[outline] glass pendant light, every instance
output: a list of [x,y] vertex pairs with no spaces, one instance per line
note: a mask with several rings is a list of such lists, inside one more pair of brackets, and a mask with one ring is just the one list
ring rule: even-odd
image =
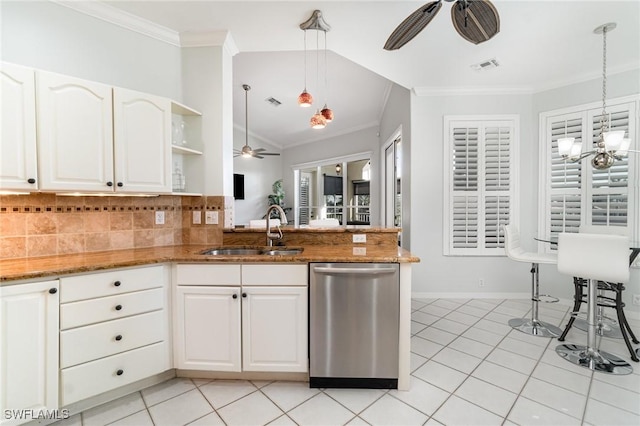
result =
[[298,97],[298,102],[299,106],[304,107],[310,107],[313,102],[313,98],[311,94],[307,92],[306,84],[307,70],[307,59],[306,36],[306,30],[304,30],[304,89],[302,93]]
[[323,115],[321,114],[319,110],[317,110],[315,114],[312,116],[310,120],[310,124],[313,129],[323,129],[326,125],[327,121]]
[[327,75],[328,66],[327,57],[327,33],[325,30],[324,35],[324,55],[325,75],[325,79],[324,83],[325,89],[325,102],[324,106],[320,112],[325,119],[328,124],[334,119],[334,114],[332,110],[328,108],[326,100],[328,92]]

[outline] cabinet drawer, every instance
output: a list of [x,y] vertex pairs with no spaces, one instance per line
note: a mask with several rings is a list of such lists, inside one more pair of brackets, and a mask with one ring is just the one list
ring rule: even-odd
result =
[[155,311],[153,312],[63,331],[60,334],[60,368],[64,368],[112,355],[165,340],[165,311]]
[[83,399],[114,389],[170,369],[167,342],[161,342],[155,344],[94,361],[61,370],[61,405],[64,406]]
[[213,265],[191,264],[189,265],[177,265],[176,276],[178,286],[179,285],[241,285],[241,265],[237,264],[223,265]]
[[308,267],[306,264],[302,265],[283,265],[279,264],[275,265],[271,264],[267,265],[262,264],[251,264],[247,265],[242,265],[242,281],[243,285],[276,285],[307,286],[308,278]]
[[163,266],[155,266],[151,267],[119,270],[64,278],[61,279],[61,293],[60,302],[63,303],[142,290],[159,287],[163,287],[164,281]]
[[88,300],[62,304],[60,308],[60,324],[61,330],[129,316],[152,311],[162,309],[164,304],[163,295],[164,292],[162,288],[153,289]]

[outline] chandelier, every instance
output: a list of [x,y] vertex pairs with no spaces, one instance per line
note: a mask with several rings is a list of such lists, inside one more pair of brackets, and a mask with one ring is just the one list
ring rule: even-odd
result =
[[631,137],[625,138],[625,130],[610,130],[609,125],[609,119],[606,110],[606,94],[607,82],[606,67],[607,41],[606,34],[616,28],[616,23],[607,23],[594,29],[594,33],[603,35],[603,70],[602,111],[600,121],[600,128],[599,139],[594,150],[582,152],[582,141],[576,141],[574,137],[559,138],[557,142],[559,155],[565,160],[577,162],[592,155],[591,164],[596,170],[604,170],[609,168],[618,160],[620,160],[630,152],[636,152],[629,149],[631,144]]
[[322,109],[318,108],[310,120],[310,126],[315,129],[321,129],[333,120],[334,114],[332,110],[328,107],[326,102],[327,88],[327,33],[331,28],[324,20],[321,10],[315,10],[307,21],[303,22],[299,26],[304,32],[304,66],[305,77],[304,75],[305,86],[303,91],[298,97],[298,104],[303,107],[308,107],[312,105],[313,101],[313,97],[307,90],[306,78],[307,76],[307,51],[306,34],[308,30],[316,30],[316,86],[319,86],[319,33],[321,30],[324,34],[324,87],[325,103]]

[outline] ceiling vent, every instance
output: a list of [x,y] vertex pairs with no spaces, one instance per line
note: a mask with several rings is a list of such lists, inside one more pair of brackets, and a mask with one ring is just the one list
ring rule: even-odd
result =
[[270,97],[264,100],[273,106],[276,107],[282,104],[281,103],[281,102],[274,98],[274,97]]
[[494,68],[497,68],[499,65],[498,61],[494,58],[493,58],[481,62],[476,64],[471,65],[471,68],[477,71],[486,70]]

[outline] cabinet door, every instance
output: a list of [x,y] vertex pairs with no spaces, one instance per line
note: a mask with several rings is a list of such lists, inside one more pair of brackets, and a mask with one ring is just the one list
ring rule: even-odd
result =
[[167,193],[172,191],[171,178],[171,102],[167,99],[120,88],[114,88],[114,146],[116,191],[123,192]]
[[35,74],[32,69],[10,64],[2,64],[0,71],[1,88],[0,109],[1,136],[0,143],[0,189],[25,190],[37,190],[36,135],[35,106]]
[[37,283],[0,287],[0,414],[0,424],[4,425],[24,423],[12,418],[7,418],[7,410],[19,410],[24,409],[37,411],[58,409],[58,305],[59,301],[58,280]]
[[176,286],[176,319],[174,333],[176,368],[185,369],[240,372],[240,304],[240,287]]
[[113,186],[112,90],[110,86],[56,74],[37,71],[36,76],[37,104],[38,156],[40,169],[40,188],[46,190],[101,191],[111,191]]
[[242,287],[243,360],[243,371],[300,372],[308,372],[307,337],[307,287]]

